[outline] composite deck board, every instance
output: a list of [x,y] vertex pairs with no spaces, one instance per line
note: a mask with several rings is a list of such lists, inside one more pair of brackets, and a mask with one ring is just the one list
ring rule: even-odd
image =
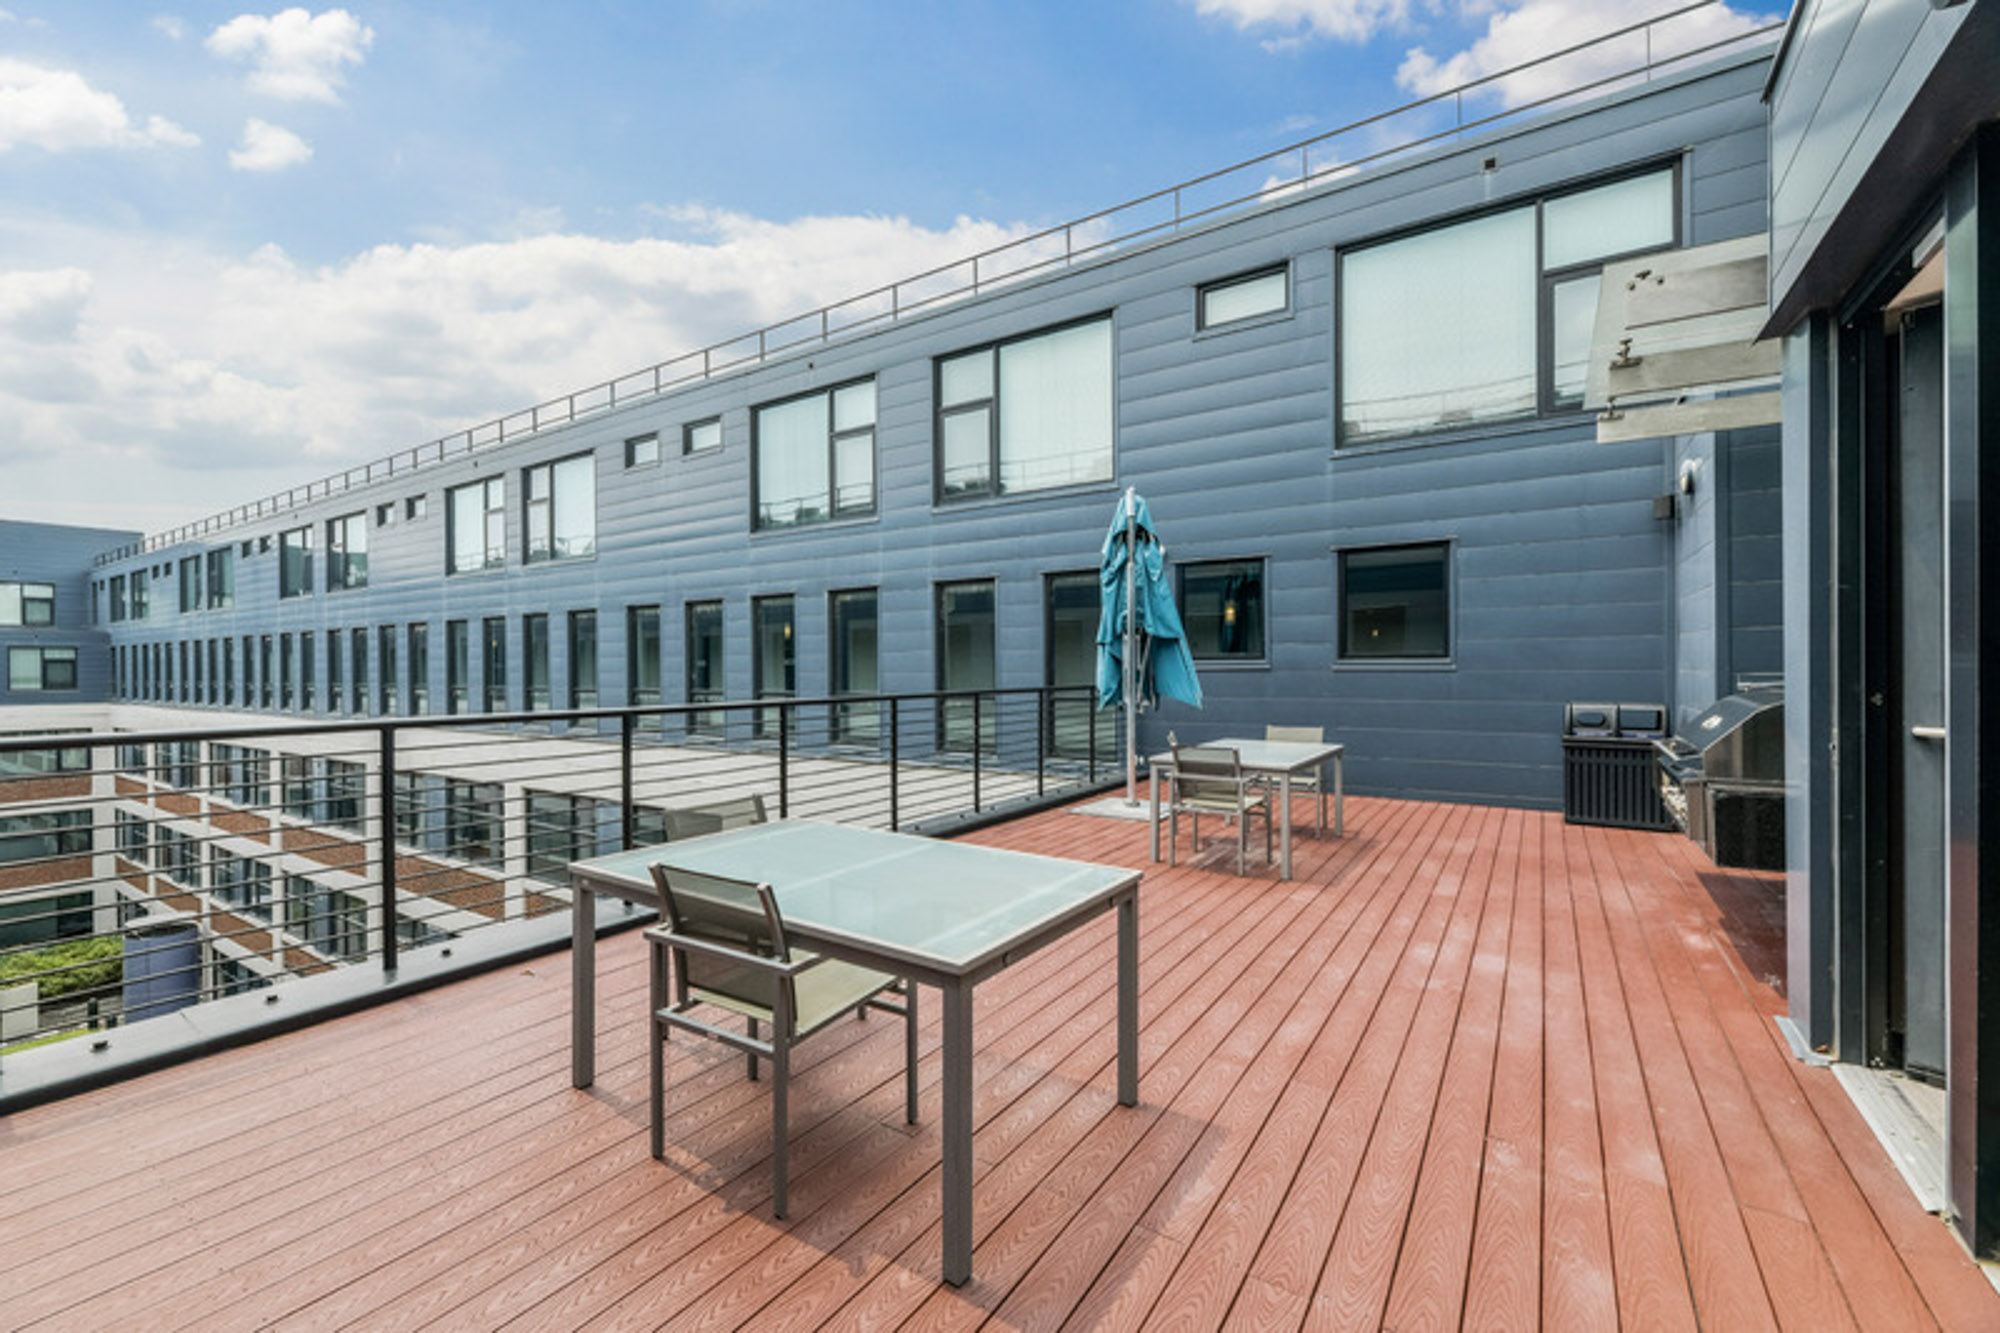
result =
[[0,1252],[0,1328],[1301,1328],[2000,1328],[2000,1298],[1941,1223],[1922,1212],[1828,1070],[1795,1061],[1771,1020],[1784,1011],[1780,878],[1713,868],[1684,837],[1573,827],[1550,813],[1349,797],[1345,839],[1311,834],[1312,798],[1295,803],[1294,882],[1257,856],[1239,878],[1227,835],[1170,868],[1147,861],[1145,822],[1052,812],[985,829],[971,841],[1141,867],[1141,1105],[1116,1107],[1112,923],[1103,919],[1008,968],[975,997],[975,1280],[960,1290],[939,1285],[939,1005],[928,991],[920,1025],[920,1124],[903,1124],[899,1020],[839,1023],[798,1050],[792,1110],[791,1216],[770,1217],[768,1085],[746,1081],[739,1056],[683,1037],[670,1044],[667,1162],[647,1155],[643,945],[632,931],[600,946],[599,1082],[588,1091],[568,1087],[568,958],[561,953],[0,1119],[0,1208],[17,1220]]

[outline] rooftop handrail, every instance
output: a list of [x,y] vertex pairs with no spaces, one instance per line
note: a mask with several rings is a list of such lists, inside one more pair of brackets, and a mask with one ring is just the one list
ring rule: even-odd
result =
[[[1103,253],[1108,250],[1296,191],[1338,173],[1348,173],[1570,98],[1708,55],[1748,47],[1783,31],[1782,20],[1656,57],[1652,37],[1661,26],[1727,0],[1695,0],[1691,3],[1281,147],[812,310],[328,476],[141,539],[96,557],[98,567],[175,545],[246,521],[271,516],[372,483],[668,392],[873,326],[924,313],[942,304]],[[1644,58],[1615,71],[1468,121],[1465,117],[1465,97],[1533,70],[1644,33]],[[1313,168],[1313,151],[1334,140],[1447,101],[1454,105],[1454,124],[1350,160]],[[1188,195],[1241,172],[1286,162],[1296,154],[1297,174],[1263,181],[1253,190],[1190,208]],[[1118,216],[1166,204],[1171,211],[1158,219],[1112,229]],[[1020,261],[994,272],[1004,256]]]

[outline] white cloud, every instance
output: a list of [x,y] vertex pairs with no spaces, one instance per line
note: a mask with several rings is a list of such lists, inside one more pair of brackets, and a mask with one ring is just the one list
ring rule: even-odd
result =
[[304,139],[291,131],[252,117],[246,124],[241,145],[229,154],[229,165],[235,170],[253,172],[273,172],[308,161],[313,156],[313,149]]
[[179,16],[163,14],[155,17],[152,21],[153,28],[172,41],[178,42],[184,39],[186,30],[184,21]]
[[118,96],[93,88],[75,71],[50,68],[0,56],[0,153],[17,146],[36,146],[51,152],[98,148],[192,147],[200,142],[197,136],[155,114],[142,127],[136,124]]
[[273,246],[236,257],[90,232],[65,239],[65,252],[104,256],[87,271],[0,273],[0,416],[23,444],[9,492],[62,499],[47,515],[67,521],[122,521],[159,529],[463,430],[493,417],[593,385],[1026,235],[1026,229],[961,218],[948,228],[923,228],[901,218],[823,216],[776,223],[715,209],[670,208],[674,237],[617,241],[556,232],[472,245],[382,245],[333,266],[303,266]]
[[1302,45],[1307,37],[1320,36],[1351,42],[1364,42],[1381,30],[1406,27],[1413,0],[1194,0],[1199,13],[1231,19],[1239,29],[1274,28],[1287,30],[1285,35],[1264,42],[1267,50],[1290,50]]
[[290,8],[269,16],[243,14],[216,28],[205,41],[206,49],[219,58],[250,62],[249,86],[253,91],[282,100],[338,103],[348,66],[360,66],[374,38],[374,32],[346,10],[334,9],[314,15],[302,8]]
[[[1422,97],[1452,89],[1683,6],[1684,0],[1513,0],[1494,5],[1485,32],[1466,49],[1440,59],[1421,46],[1410,50],[1398,70],[1397,83],[1407,91]],[[1656,62],[1746,32],[1773,20],[1718,5],[1689,13],[1654,26],[1650,39],[1641,31],[1496,82],[1490,90],[1508,106],[1526,105],[1643,65],[1649,53]]]

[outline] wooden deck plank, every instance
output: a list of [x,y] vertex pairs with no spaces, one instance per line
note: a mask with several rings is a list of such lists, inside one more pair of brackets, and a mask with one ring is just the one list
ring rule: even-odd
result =
[[878,1021],[840,1025],[801,1048],[794,1105],[792,1217],[769,1216],[768,1091],[718,1048],[674,1043],[669,1163],[646,1156],[642,948],[632,933],[603,941],[598,1086],[567,1086],[568,961],[559,954],[0,1120],[0,1207],[37,1221],[0,1248],[0,1328],[434,1327],[1286,1328],[1315,1324],[1518,1328],[1770,1324],[1809,1329],[2000,1328],[2000,1299],[1941,1223],[1923,1214],[1828,1071],[1795,1062],[1770,1023],[1783,1004],[1776,877],[1714,870],[1684,838],[1567,826],[1556,814],[1352,798],[1346,838],[1300,836],[1292,884],[1260,861],[1237,878],[1229,848],[1174,871],[1146,860],[1146,823],[1052,812],[982,830],[974,841],[1142,867],[1141,1106],[1114,1106],[1110,923],[1096,923],[995,977],[975,997],[975,1281],[962,1290],[938,1285],[937,1005],[920,1029],[924,1124],[902,1125],[899,1027]]

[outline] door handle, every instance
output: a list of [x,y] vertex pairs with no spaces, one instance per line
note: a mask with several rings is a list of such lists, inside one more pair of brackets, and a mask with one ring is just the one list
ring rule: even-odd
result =
[[1912,737],[1919,740],[1942,741],[1946,739],[1947,733],[1946,728],[1942,726],[1926,725],[1914,725],[1909,729]]

